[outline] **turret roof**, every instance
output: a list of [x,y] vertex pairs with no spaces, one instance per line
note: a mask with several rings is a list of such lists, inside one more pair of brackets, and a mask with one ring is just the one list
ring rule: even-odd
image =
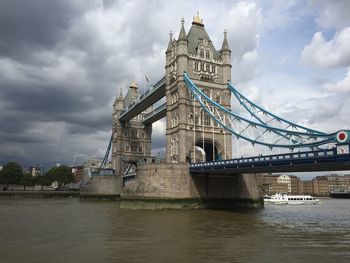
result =
[[197,49],[199,44],[205,39],[209,42],[213,53],[213,57],[218,60],[220,56],[220,52],[216,50],[211,40],[204,27],[204,25],[194,21],[192,24],[191,28],[187,36],[188,42],[188,53],[196,55],[197,53]]

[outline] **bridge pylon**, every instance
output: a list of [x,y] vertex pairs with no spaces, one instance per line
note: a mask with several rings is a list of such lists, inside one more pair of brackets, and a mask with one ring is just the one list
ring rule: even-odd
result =
[[194,83],[203,90],[205,94],[225,107],[231,109],[231,94],[227,88],[227,84],[231,79],[231,53],[225,31],[221,50],[216,50],[205,28],[202,20],[198,16],[193,19],[192,25],[187,36],[184,26],[184,20],[182,20],[181,28],[177,41],[170,35],[166,56],[166,141],[167,146],[166,157],[168,163],[185,163],[189,161],[211,161],[222,159],[231,158],[232,154],[231,135],[218,126],[201,107],[188,90],[184,81],[183,73],[186,72]]

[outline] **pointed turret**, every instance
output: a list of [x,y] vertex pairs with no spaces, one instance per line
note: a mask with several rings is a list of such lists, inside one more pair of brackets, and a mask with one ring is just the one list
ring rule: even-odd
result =
[[167,49],[165,53],[167,54],[167,53],[171,52],[173,43],[171,42],[173,42],[172,37],[173,35],[171,30],[169,34],[170,37]]
[[229,45],[227,39],[227,32],[225,29],[224,34],[224,39],[222,44],[221,53],[226,51],[231,53],[231,51],[229,47]]
[[187,38],[186,33],[184,27],[184,18],[182,18],[181,21],[182,24],[180,32],[178,39],[178,41],[187,41]]
[[124,103],[125,107],[129,106],[134,100],[138,95],[138,86],[134,80],[130,83],[129,89],[124,99]]
[[224,34],[224,38],[221,50],[220,49],[220,54],[223,64],[223,69],[222,74],[223,78],[223,82],[226,83],[226,82],[231,80],[231,52],[228,44],[227,37],[227,32],[225,29]]
[[120,111],[124,110],[124,99],[122,89],[120,89],[119,94],[120,95],[117,95],[113,104],[114,111],[117,112],[115,111]]
[[123,100],[124,98],[122,89],[120,89],[118,100]]

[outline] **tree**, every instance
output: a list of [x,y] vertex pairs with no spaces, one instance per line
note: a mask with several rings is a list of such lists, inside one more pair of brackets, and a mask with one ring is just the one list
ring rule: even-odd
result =
[[30,174],[28,173],[24,173],[26,174],[23,174],[20,180],[20,184],[23,185],[24,189],[24,191],[26,190],[26,186],[33,186],[35,183],[34,177]]
[[43,186],[48,186],[52,184],[52,182],[50,178],[45,174],[43,175],[39,175],[33,178],[34,182],[34,185],[39,185],[41,186],[41,190],[43,190]]
[[12,184],[19,184],[21,179],[23,175],[23,170],[21,166],[15,162],[10,162],[5,165],[4,166],[0,173],[1,181],[2,184],[7,184],[5,185]]
[[62,185],[68,184],[74,182],[74,177],[71,168],[70,168],[66,166],[58,166],[60,167],[54,167],[49,170],[49,172],[48,170],[44,176],[47,178],[45,179],[51,182],[51,183],[57,181],[58,185],[58,188],[61,188]]

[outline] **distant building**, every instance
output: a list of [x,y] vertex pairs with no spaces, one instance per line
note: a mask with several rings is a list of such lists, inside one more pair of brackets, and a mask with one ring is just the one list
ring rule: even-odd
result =
[[346,175],[342,176],[338,175],[329,175],[327,177],[329,184],[329,189],[330,191],[339,190],[345,190],[350,189],[350,175]]
[[310,195],[313,194],[313,185],[312,181],[301,181],[300,194],[306,194]]
[[84,172],[84,166],[82,165],[80,166],[76,166],[72,167],[72,171],[74,178],[75,182],[79,182],[83,180]]
[[42,174],[43,174],[43,167],[39,165],[33,165],[28,168],[25,168],[24,171],[25,172],[32,175],[33,176],[38,176]]
[[278,175],[264,175],[262,179],[259,180],[264,194],[274,194],[280,192],[287,193],[291,193],[292,189],[291,179],[288,175],[284,174],[280,174]]
[[289,176],[291,180],[291,194],[298,195],[300,192],[301,185],[300,187],[301,182],[299,177],[292,175]]

